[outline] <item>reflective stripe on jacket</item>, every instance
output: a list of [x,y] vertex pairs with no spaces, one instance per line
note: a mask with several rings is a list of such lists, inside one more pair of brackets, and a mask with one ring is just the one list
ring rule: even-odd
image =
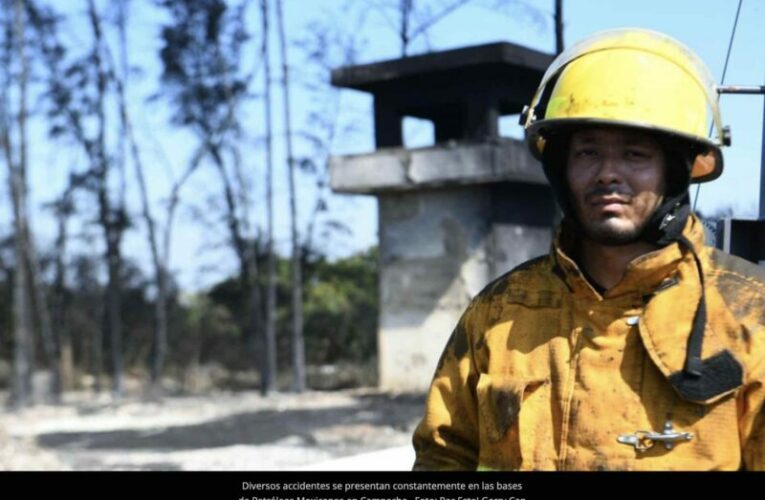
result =
[[[737,380],[703,388],[696,400],[683,399],[667,379],[683,369],[688,338],[701,292],[700,278],[691,252],[675,243],[632,260],[622,280],[601,296],[582,275],[575,262],[566,255],[565,235],[558,234],[550,255],[531,260],[491,283],[476,297],[460,319],[440,359],[427,398],[425,415],[414,433],[415,469],[609,470],[734,470],[742,468],[765,471],[765,269],[704,245],[703,225],[692,215],[683,231],[698,253],[704,271],[707,314],[702,360],[728,351],[742,369]],[[675,442],[670,448],[655,440],[642,451],[617,439],[641,431],[661,432],[668,421],[676,432],[692,434],[691,440]],[[720,370],[719,379],[730,375]]]

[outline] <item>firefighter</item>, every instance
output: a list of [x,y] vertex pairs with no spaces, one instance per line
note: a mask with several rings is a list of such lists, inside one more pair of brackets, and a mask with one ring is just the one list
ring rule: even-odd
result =
[[[765,269],[705,245],[704,227],[689,205],[689,184],[717,179],[723,171],[722,146],[729,144],[729,132],[722,124],[714,82],[707,68],[689,49],[667,35],[640,29],[617,29],[592,35],[555,58],[522,118],[529,150],[541,163],[564,216],[548,254],[525,263],[490,283],[472,302],[459,321],[441,357],[427,397],[425,415],[414,433],[415,469],[608,470],[710,470],[765,469]],[[710,120],[715,128],[713,139],[706,136]]]

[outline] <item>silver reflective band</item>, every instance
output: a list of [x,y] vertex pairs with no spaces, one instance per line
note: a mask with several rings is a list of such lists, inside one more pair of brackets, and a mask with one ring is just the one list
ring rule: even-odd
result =
[[621,435],[616,439],[620,443],[633,446],[639,453],[648,450],[657,442],[663,442],[666,449],[671,450],[677,442],[689,441],[693,439],[693,434],[686,432],[675,432],[671,422],[667,420],[661,433],[653,431],[638,431],[633,434],[625,434]]
[[638,324],[639,320],[639,316],[631,316],[626,319],[626,323],[630,326],[634,326]]

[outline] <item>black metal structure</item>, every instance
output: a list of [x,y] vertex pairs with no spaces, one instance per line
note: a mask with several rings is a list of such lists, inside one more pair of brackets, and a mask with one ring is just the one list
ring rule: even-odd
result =
[[500,116],[520,113],[524,105],[529,102],[553,56],[517,45],[503,42],[444,51],[370,64],[344,67],[332,71],[331,81],[334,86],[370,92],[374,97],[375,135],[377,148],[403,147],[402,118],[407,116],[431,120],[434,125],[436,143],[452,140],[471,140],[482,141],[499,137],[498,120]]
[[758,264],[765,261],[765,86],[725,86],[718,89],[719,94],[758,94],[763,95],[763,115],[761,165],[759,205],[759,218],[755,220],[728,218],[718,221],[716,242],[717,240],[717,247],[726,252],[746,259]]

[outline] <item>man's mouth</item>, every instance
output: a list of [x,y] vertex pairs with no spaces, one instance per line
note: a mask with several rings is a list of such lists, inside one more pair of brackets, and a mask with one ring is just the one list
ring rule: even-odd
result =
[[589,197],[588,202],[594,209],[600,212],[620,212],[623,210],[624,206],[629,204],[629,199],[621,196],[613,195],[597,195]]
[[625,197],[613,195],[602,195],[598,196],[590,196],[588,202],[592,205],[599,206],[622,205],[628,204],[629,200]]

